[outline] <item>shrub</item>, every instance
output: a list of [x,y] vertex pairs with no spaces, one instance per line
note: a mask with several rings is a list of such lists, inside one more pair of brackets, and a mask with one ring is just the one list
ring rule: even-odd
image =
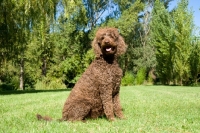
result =
[[143,84],[145,80],[146,74],[146,69],[144,68],[140,68],[137,73],[136,78],[136,84],[139,85]]
[[63,83],[61,79],[57,78],[48,79],[45,77],[46,78],[42,78],[42,79],[37,81],[35,85],[35,89],[38,90],[52,90],[61,89],[65,89],[66,87],[64,83]]
[[127,86],[135,84],[134,83],[134,78],[135,78],[132,72],[126,72],[124,77],[122,79],[122,83],[121,81],[122,86]]
[[0,84],[0,91],[9,91],[16,90],[16,88],[13,84],[9,83],[10,84],[2,83],[4,84]]
[[149,85],[153,85],[154,83],[154,82],[153,78],[149,75],[148,74],[148,79],[147,80],[149,81],[147,81]]
[[91,64],[95,57],[95,55],[93,49],[88,50],[87,52],[84,56],[83,61],[84,68],[86,68]]

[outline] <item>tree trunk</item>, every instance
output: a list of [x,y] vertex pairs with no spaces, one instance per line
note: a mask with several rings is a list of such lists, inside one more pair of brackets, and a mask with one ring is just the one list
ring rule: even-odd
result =
[[46,77],[47,69],[47,62],[45,57],[43,57],[42,62],[43,62],[42,67],[42,75]]
[[20,90],[24,90],[24,60],[25,59],[21,58],[20,65],[20,87],[19,85],[20,89]]
[[125,54],[125,60],[123,70],[123,76],[125,76],[126,71],[128,67],[128,58]]

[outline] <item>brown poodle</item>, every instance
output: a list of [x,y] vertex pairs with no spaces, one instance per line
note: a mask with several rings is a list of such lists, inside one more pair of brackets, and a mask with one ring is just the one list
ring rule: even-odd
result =
[[[120,103],[119,94],[121,78],[122,78],[122,71],[117,62],[117,56],[121,55],[121,54],[125,53],[127,47],[123,39],[119,34],[118,30],[115,28],[102,28],[97,31],[96,36],[93,41],[92,44],[96,57],[95,59],[86,70],[78,81],[75,85],[65,103],[63,108],[61,121],[82,121],[86,119],[86,118],[90,118],[94,119],[105,114],[107,118],[111,121],[115,120],[115,116],[119,118],[124,118],[124,117]],[[50,120],[48,117],[42,117],[41,115],[37,115],[38,119]]]

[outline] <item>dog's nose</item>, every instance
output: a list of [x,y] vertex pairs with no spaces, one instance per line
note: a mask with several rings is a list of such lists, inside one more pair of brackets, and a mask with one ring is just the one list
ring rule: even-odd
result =
[[109,40],[107,39],[103,42],[105,42],[105,44],[109,44]]
[[109,44],[109,41],[105,41],[106,44]]

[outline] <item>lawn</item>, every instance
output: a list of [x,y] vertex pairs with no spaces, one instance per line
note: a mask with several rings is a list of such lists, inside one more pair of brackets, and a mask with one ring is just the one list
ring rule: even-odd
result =
[[[113,122],[109,122],[106,118],[101,118],[94,120],[88,120],[84,123],[80,122],[59,122],[55,120],[61,117],[62,107],[70,91],[52,91],[28,93],[0,94],[0,132],[5,133],[45,133],[43,132],[52,133],[125,133],[194,133],[200,133],[200,87],[190,87],[168,86],[130,86],[128,87],[121,87],[121,101],[126,119],[122,120],[117,119]],[[43,115],[48,115],[56,119],[52,122],[38,121],[35,116],[38,112]]]

